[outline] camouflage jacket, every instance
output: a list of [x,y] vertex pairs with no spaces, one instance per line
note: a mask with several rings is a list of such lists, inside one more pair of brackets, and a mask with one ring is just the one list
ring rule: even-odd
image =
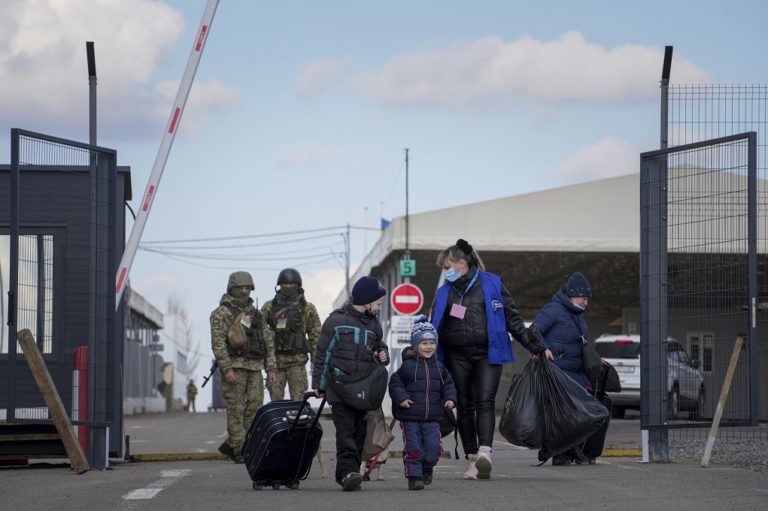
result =
[[[304,311],[303,315],[304,331],[308,344],[309,351],[296,354],[287,354],[276,352],[276,368],[281,369],[298,365],[305,365],[310,358],[310,356],[314,356],[321,330],[321,323],[316,308],[312,303],[304,302]],[[271,300],[264,303],[261,310],[266,322],[269,324],[273,306],[276,300]],[[274,332],[275,327],[270,325]]]
[[229,329],[237,314],[233,314],[233,310],[244,311],[255,310],[252,298],[238,299],[225,292],[220,301],[220,305],[210,315],[211,331],[211,340],[213,352],[222,374],[233,368],[240,368],[255,371],[266,369],[270,371],[276,368],[273,335],[265,321],[261,320],[261,324],[253,326],[260,329],[265,343],[266,353],[263,359],[258,359],[231,355],[227,343],[227,337]]

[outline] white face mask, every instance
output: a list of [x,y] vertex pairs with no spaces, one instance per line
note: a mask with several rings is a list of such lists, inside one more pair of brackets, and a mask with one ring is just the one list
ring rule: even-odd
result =
[[582,305],[575,303],[572,304],[577,308],[582,311],[586,310],[586,307]]
[[460,278],[461,274],[452,268],[447,268],[449,269],[444,270],[444,275],[445,279],[449,282],[454,282]]

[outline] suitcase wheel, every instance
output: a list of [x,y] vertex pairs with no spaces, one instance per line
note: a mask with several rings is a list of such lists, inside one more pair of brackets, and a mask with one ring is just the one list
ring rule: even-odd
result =
[[299,488],[300,482],[298,481],[293,481],[287,484],[287,485],[289,489],[295,490]]
[[272,486],[273,490],[279,490],[280,488],[280,484],[278,483],[274,483]]
[[254,481],[252,484],[252,489],[255,490],[261,490],[263,489],[263,485],[259,483]]

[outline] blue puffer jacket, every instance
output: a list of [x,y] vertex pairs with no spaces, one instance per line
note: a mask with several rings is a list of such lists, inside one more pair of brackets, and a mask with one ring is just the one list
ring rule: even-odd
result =
[[[439,421],[443,416],[443,406],[446,400],[450,400],[456,403],[457,399],[456,389],[451,375],[438,360],[435,355],[427,359],[420,357],[404,359],[402,366],[391,376],[389,384],[389,392],[392,400],[393,414],[396,419],[404,421]],[[407,399],[414,401],[409,408],[401,408],[398,404]]]
[[544,341],[545,346],[550,349],[554,357],[554,363],[575,380],[586,387],[589,387],[589,380],[584,372],[582,354],[582,335],[587,338],[588,328],[585,320],[582,315],[582,310],[572,304],[569,298],[560,290],[552,298],[539,312],[534,319],[534,323],[538,329]]

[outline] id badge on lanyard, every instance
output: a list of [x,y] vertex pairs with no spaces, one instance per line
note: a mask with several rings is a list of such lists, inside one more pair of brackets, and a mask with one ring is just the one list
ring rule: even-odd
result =
[[465,316],[467,308],[466,306],[463,306],[462,302],[464,297],[469,291],[474,284],[480,274],[478,270],[475,275],[470,282],[464,292],[459,295],[459,303],[452,304],[449,315],[458,319],[463,320]]

